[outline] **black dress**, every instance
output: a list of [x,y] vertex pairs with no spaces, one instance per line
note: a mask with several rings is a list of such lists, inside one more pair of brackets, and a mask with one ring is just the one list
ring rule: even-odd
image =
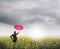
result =
[[[12,34],[10,37],[11,37],[11,39],[13,39],[13,42],[16,42],[17,41],[17,34]],[[14,37],[12,38],[12,37]]]

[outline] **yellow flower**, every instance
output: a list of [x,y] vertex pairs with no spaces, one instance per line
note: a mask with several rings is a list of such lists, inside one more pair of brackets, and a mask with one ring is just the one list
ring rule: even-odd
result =
[[16,43],[12,41],[11,44],[11,46],[14,46]]
[[53,44],[53,46],[56,46],[56,44]]

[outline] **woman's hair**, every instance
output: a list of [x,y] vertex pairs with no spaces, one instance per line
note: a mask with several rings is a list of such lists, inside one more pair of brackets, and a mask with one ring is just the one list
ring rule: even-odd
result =
[[16,33],[16,31],[13,32]]

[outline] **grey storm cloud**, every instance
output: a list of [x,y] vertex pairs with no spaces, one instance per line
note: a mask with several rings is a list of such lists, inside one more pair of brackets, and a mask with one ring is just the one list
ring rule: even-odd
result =
[[26,25],[29,24],[35,23],[39,23],[42,24],[40,23],[48,24],[48,25],[52,24],[55,25],[53,24],[60,25],[60,21],[59,23],[60,19],[60,13],[59,15],[60,11],[60,5],[59,7],[60,3],[60,0],[0,0],[0,22],[2,23],[13,24],[13,25],[18,23]]

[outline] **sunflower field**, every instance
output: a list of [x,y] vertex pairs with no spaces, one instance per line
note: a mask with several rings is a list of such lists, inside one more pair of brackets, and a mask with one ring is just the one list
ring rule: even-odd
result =
[[18,37],[18,39],[16,43],[12,42],[12,40],[10,38],[6,37],[0,37],[0,49],[60,49],[60,38],[45,38],[33,40],[33,39],[26,37]]

